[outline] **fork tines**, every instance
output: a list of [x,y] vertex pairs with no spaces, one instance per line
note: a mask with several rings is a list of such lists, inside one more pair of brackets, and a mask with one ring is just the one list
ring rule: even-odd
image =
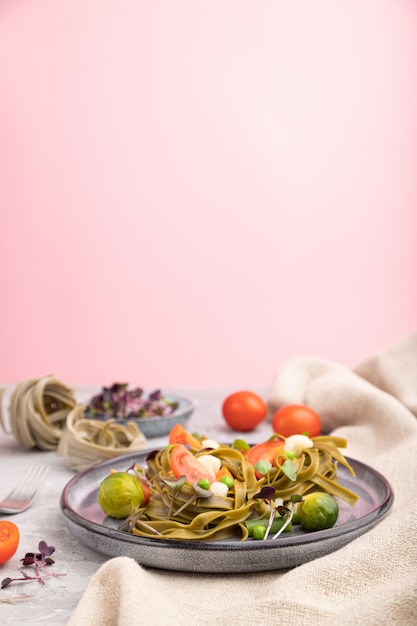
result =
[[35,465],[28,468],[22,478],[7,497],[7,500],[20,500],[18,501],[30,500],[36,496],[38,490],[44,481],[49,471],[49,467],[40,465]]

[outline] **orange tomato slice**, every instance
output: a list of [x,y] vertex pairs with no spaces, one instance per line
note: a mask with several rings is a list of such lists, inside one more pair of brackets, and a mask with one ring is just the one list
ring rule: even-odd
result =
[[185,476],[187,481],[196,485],[201,479],[208,479],[212,483],[215,479],[190,451],[182,444],[175,444],[170,453],[170,464],[173,472],[176,478],[180,478],[181,476]]
[[190,445],[190,447],[200,449],[202,446],[201,442],[185,429],[182,424],[178,423],[171,429],[169,436],[169,443],[174,444],[181,443]]
[[216,474],[216,481],[221,481],[221,478],[224,478],[222,477],[227,476],[234,480],[234,477],[226,466],[222,466],[218,472]]

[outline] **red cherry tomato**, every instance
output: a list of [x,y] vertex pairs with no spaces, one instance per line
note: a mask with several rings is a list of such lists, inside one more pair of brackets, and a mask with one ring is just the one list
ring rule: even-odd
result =
[[175,444],[170,453],[170,464],[173,472],[176,478],[180,478],[181,476],[185,476],[187,481],[196,485],[201,479],[207,479],[210,483],[215,480],[214,476],[203,466],[183,444]]
[[16,552],[19,544],[20,536],[18,527],[12,522],[5,520],[0,520],[0,565],[5,563],[12,558],[12,557]]
[[312,408],[302,405],[287,405],[277,410],[272,419],[272,425],[274,432],[284,437],[288,437],[295,434],[306,434],[310,437],[320,436],[322,427],[321,420],[318,414]]
[[[261,460],[268,461],[275,467],[284,463],[284,441],[279,439],[277,440],[269,441],[257,444],[250,448],[250,449],[247,453],[246,457],[249,463],[254,466]],[[261,475],[255,471],[256,477],[261,478]]]
[[230,395],[223,401],[222,411],[225,421],[233,430],[245,432],[252,430],[264,420],[267,414],[267,406],[264,400],[258,395],[253,392],[247,391],[240,391]]

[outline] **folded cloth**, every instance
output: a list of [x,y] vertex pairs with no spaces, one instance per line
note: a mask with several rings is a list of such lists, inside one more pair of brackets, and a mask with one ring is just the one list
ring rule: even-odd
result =
[[417,623],[417,333],[360,363],[353,371],[336,363],[313,357],[298,357],[283,363],[273,380],[268,399],[270,411],[289,403],[308,404],[320,414],[325,431],[348,438],[347,456],[364,462],[382,473],[392,485],[395,497],[391,513],[371,530],[335,552],[290,570],[230,575],[192,574],[146,569],[127,557],[110,558],[94,575],[67,626],[136,626],[205,624],[265,626],[281,624],[299,626],[314,624],[324,626],[331,624],[377,626],[384,624],[405,626]]

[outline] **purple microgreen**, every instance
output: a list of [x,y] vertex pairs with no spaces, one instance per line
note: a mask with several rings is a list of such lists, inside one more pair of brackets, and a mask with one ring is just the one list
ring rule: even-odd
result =
[[40,541],[38,547],[40,554],[44,557],[48,557],[52,555],[55,551],[55,547],[51,546],[49,546],[44,540]]
[[58,577],[65,576],[65,573],[47,573],[41,574],[43,575],[38,574],[34,576],[29,576],[22,572],[22,577],[18,578],[7,578],[3,580],[1,584],[1,588],[4,588],[13,582],[28,582],[37,580],[40,584],[45,585],[44,579],[50,577]]
[[291,512],[289,508],[282,505],[278,505],[276,509],[277,513],[282,517],[286,518],[290,512]]
[[2,580],[1,584],[1,588],[4,588],[8,586],[13,582],[21,581],[26,582],[36,580],[43,585],[45,584],[44,579],[48,577],[54,577],[63,576],[67,575],[63,573],[59,574],[54,572],[52,573],[45,573],[42,571],[47,566],[54,564],[54,560],[50,557],[55,551],[55,546],[49,546],[45,541],[41,540],[38,545],[39,552],[28,552],[21,560],[23,567],[28,567],[34,564],[35,570],[35,576],[30,576],[24,571],[22,571],[22,576],[18,578],[14,578],[8,577]]
[[46,565],[52,565],[55,561],[49,557],[55,552],[55,547],[49,545],[43,540],[39,542],[38,548],[39,552],[37,553],[27,552],[22,560],[23,566],[35,565],[35,568],[42,567]]
[[1,588],[4,588],[10,584],[14,579],[8,577],[4,579],[3,579],[1,583]]
[[273,505],[273,499],[275,495],[275,489],[271,486],[264,486],[259,493],[254,496],[254,498],[262,499],[266,499],[269,503],[270,511],[268,523],[265,533],[263,537],[263,540],[267,539],[270,530],[274,519],[275,513]]
[[271,502],[275,495],[275,489],[271,486],[266,485],[268,486],[263,486],[260,491],[260,492],[253,496],[253,498],[259,499],[263,499],[267,500]]
[[153,391],[146,396],[140,387],[128,389],[128,383],[115,383],[110,387],[102,387],[101,392],[90,399],[86,406],[86,413],[92,415],[102,415],[116,419],[120,419],[156,416],[163,416],[170,415],[178,408],[179,403],[164,396],[160,389]]
[[196,500],[200,498],[207,498],[213,495],[211,491],[204,489],[200,487],[196,484],[192,484],[194,492],[190,498],[174,513],[174,517],[175,517],[186,508]]
[[155,450],[150,451],[145,458],[145,462],[146,461],[153,459],[157,455],[160,450],[159,449],[155,449]]
[[278,506],[277,511],[281,517],[285,519],[283,526],[273,535],[272,539],[276,539],[287,527],[291,522],[293,518],[294,512],[294,504],[302,501],[302,497],[297,494],[293,494],[290,498],[289,507],[283,506]]

